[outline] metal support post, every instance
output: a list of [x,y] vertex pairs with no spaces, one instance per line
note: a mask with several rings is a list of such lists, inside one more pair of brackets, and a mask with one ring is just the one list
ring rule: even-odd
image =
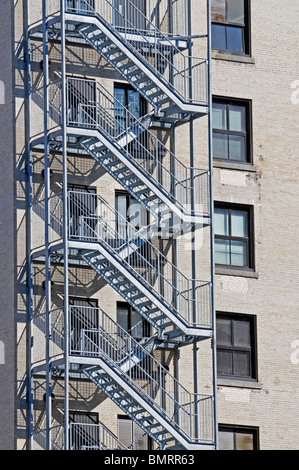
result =
[[210,216],[211,220],[210,227],[210,252],[211,274],[211,279],[212,287],[211,292],[212,326],[213,376],[214,415],[214,433],[216,450],[218,447],[218,422],[217,399],[217,362],[216,339],[216,323],[215,300],[215,272],[214,249],[214,205],[213,182],[213,152],[212,129],[212,58],[211,35],[211,0],[207,0],[207,18],[208,40],[208,109],[209,143],[209,161],[210,183]]
[[67,186],[68,182],[67,155],[67,123],[66,118],[67,110],[66,79],[66,33],[64,0],[60,0],[61,18],[61,52],[62,100],[62,147],[63,169],[63,239],[64,261],[64,333],[65,331],[64,344],[65,370],[65,387],[64,410],[65,450],[69,450],[69,283],[68,250],[68,191]]
[[50,316],[51,308],[51,271],[50,248],[50,222],[51,224],[50,214],[50,151],[48,130],[49,126],[49,61],[48,38],[48,26],[47,22],[48,8],[48,4],[47,0],[43,0],[42,4],[43,18],[43,74],[44,84],[43,88],[44,94],[44,174],[45,196],[45,286],[46,308],[46,446],[47,450],[51,450],[51,432],[52,410],[52,398],[51,375],[51,353],[50,349],[51,335],[51,320]]
[[29,29],[29,15],[30,17],[29,0],[26,3],[26,73],[26,89],[27,97],[26,104],[27,108],[26,117],[26,123],[27,159],[26,163],[27,171],[27,258],[28,300],[28,342],[29,346],[28,355],[28,391],[29,413],[29,449],[33,451],[33,398],[33,376],[32,372],[33,362],[33,287],[32,277],[33,275],[32,264],[32,188],[32,160],[31,137],[31,59],[30,46],[31,48]]
[[[198,308],[197,293],[195,279],[197,279],[197,253],[196,224],[191,224],[191,254],[192,276],[192,289],[193,311],[193,322],[198,324]],[[190,155],[191,179],[191,212],[194,214],[196,210],[195,179],[194,170],[195,164],[194,120],[192,116],[189,125]],[[193,342],[193,370],[194,392],[195,397],[199,394],[199,384],[198,361],[198,354],[197,339],[195,338]],[[189,60],[189,97],[192,101],[193,95],[193,75],[192,60],[191,58],[193,54],[193,42],[191,39],[188,44]],[[194,434],[196,438],[199,438],[199,411],[197,398],[195,398],[194,409],[195,421],[195,425]],[[193,4],[192,0],[188,0],[188,36],[192,38],[192,22]]]

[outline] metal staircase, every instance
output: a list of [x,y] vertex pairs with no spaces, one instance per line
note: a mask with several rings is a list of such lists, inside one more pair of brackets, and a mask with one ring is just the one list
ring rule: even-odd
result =
[[178,47],[176,38],[164,33],[155,25],[151,21],[149,17],[130,0],[125,1],[123,11],[111,0],[104,0],[99,11],[95,11],[93,4],[87,0],[76,6],[66,7],[66,21],[74,26],[74,30],[118,71],[153,107],[157,115],[164,116],[168,118],[177,114],[184,118],[191,115],[195,116],[207,113],[207,84],[206,79],[207,65],[205,59],[192,57]]
[[[189,392],[166,366],[156,359],[157,350],[164,348],[178,349],[213,337],[213,281],[188,278],[167,255],[158,249],[159,238],[175,238],[184,232],[211,225],[211,200],[210,171],[185,165],[180,157],[169,149],[169,145],[157,137],[156,128],[174,129],[210,112],[207,74],[209,65],[207,59],[192,57],[192,36],[176,32],[176,23],[182,24],[182,18],[168,18],[164,27],[155,23],[149,14],[132,0],[60,0],[61,9],[48,16],[44,10],[43,24],[28,28],[28,34],[43,34],[44,86],[37,92],[35,105],[44,109],[44,131],[31,141],[31,146],[42,147],[45,152],[45,198],[34,213],[34,205],[31,200],[31,216],[42,217],[44,222],[44,241],[35,252],[31,244],[31,270],[34,257],[45,260],[46,319],[37,330],[37,345],[41,334],[45,334],[47,344],[45,356],[31,371],[31,375],[44,370],[47,385],[46,396],[47,417],[46,448],[51,447],[51,368],[68,383],[71,374],[80,379],[87,378],[103,392],[163,450],[174,449],[198,450],[215,448],[215,397]],[[69,256],[76,263],[90,267],[151,325],[151,336],[139,337],[135,331],[128,332],[101,309],[68,306]],[[68,189],[68,151],[75,151],[81,156],[90,156],[130,194],[151,217],[149,225],[141,226],[131,223],[98,194]],[[97,80],[66,77],[66,38],[72,45],[88,44],[143,97],[147,104],[146,115],[134,114],[134,106],[124,106]],[[69,423],[69,401],[67,386],[65,395],[64,442],[60,447],[73,450],[104,449],[127,450],[104,425],[87,427],[84,423]],[[61,260],[64,264],[64,309],[64,321],[59,318],[57,330],[50,332],[51,316],[51,260]],[[54,94],[49,81],[48,35],[50,31],[52,39],[61,39],[62,70],[61,79],[56,81]],[[63,173],[63,194],[50,195],[50,146],[62,153]],[[52,357],[50,342],[54,342],[58,353]],[[171,12],[177,2],[167,2]],[[33,397],[31,393],[29,410],[33,410]],[[56,235],[55,243],[51,243],[52,232]],[[48,105],[53,98],[55,109]],[[34,296],[31,279],[30,296]],[[55,199],[55,214],[51,209]],[[32,71],[28,61],[28,75]],[[197,378],[193,377],[195,391]],[[49,128],[50,121],[56,124]]]
[[[191,222],[205,224],[209,223],[209,195],[208,171],[197,168],[191,168],[184,165],[149,129],[153,119],[150,114],[140,118],[125,107],[101,85],[89,80],[68,78],[67,82],[68,98],[68,112],[67,123],[69,127],[68,132],[71,136],[76,136],[81,146],[114,178],[155,216],[162,217],[170,211],[185,222]],[[191,209],[192,190],[194,191],[197,205]]]
[[[142,343],[138,342],[100,309],[94,310],[88,309],[88,314],[98,318],[98,326],[91,328],[81,327],[79,334],[82,340],[80,348],[71,349],[71,361],[77,353],[76,363],[81,365],[82,372],[103,391],[154,440],[163,449],[179,444],[186,449],[200,449],[212,444],[212,429],[202,425],[211,412],[212,397],[190,394],[171,374],[168,370],[156,360],[152,354],[155,348],[159,346],[159,341],[157,337],[143,338]],[[93,364],[86,364],[86,356],[93,357]],[[82,311],[81,318],[86,318],[86,312]],[[77,329],[72,322],[72,328]]]
[[[147,231],[147,238],[101,197],[96,195],[70,191],[69,195],[70,231],[69,236],[70,240],[74,240],[71,246],[78,249],[82,258],[112,286],[115,290],[156,328],[161,330],[171,326],[175,330],[168,334],[172,336],[181,334],[210,336],[211,323],[210,312],[210,283],[206,281],[190,280],[163,254],[150,242],[151,231]],[[194,316],[195,304],[200,305],[200,313],[198,317]],[[97,207],[97,214],[92,210]],[[78,220],[75,224],[73,219]]]

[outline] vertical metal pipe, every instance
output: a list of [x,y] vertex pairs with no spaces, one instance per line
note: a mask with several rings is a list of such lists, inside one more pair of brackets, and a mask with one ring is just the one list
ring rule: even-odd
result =
[[207,20],[208,42],[208,115],[209,137],[209,161],[210,183],[210,214],[211,218],[210,229],[210,252],[211,274],[211,279],[212,287],[211,291],[212,327],[212,344],[213,366],[213,385],[214,415],[214,432],[216,448],[218,450],[218,422],[217,399],[217,362],[216,339],[216,322],[215,299],[215,272],[214,249],[214,202],[213,179],[213,152],[212,129],[212,57],[211,34],[211,0],[207,0]]
[[67,168],[67,127],[66,116],[67,112],[66,73],[66,47],[65,38],[66,40],[65,23],[66,19],[65,17],[64,0],[60,0],[61,20],[61,71],[62,81],[61,85],[62,107],[62,146],[63,168],[63,239],[64,261],[64,320],[65,342],[64,346],[65,366],[65,386],[64,409],[65,448],[65,450],[69,450],[69,285],[68,252],[68,198],[67,185],[68,181]]
[[27,108],[26,116],[27,148],[27,195],[27,262],[28,269],[27,273],[28,285],[28,336],[29,340],[28,353],[28,365],[29,369],[28,378],[28,390],[29,412],[29,449],[33,450],[33,395],[33,376],[32,372],[33,362],[33,286],[32,255],[32,201],[33,197],[32,192],[32,160],[31,137],[31,58],[30,49],[31,45],[30,41],[29,24],[30,11],[29,4],[29,0],[27,0],[26,5],[26,86],[27,100],[26,104]]
[[[191,227],[192,240],[191,241],[191,253],[192,275],[192,290],[193,312],[193,322],[198,323],[198,316],[197,293],[195,280],[197,279],[197,254],[196,249],[197,245],[196,230],[196,224],[193,223]],[[195,147],[194,124],[194,120],[192,116],[189,125],[190,155],[191,179],[191,210],[194,215],[195,213],[196,205],[195,190],[195,186],[194,182],[195,178],[194,172],[195,162]],[[193,74],[192,63],[193,43],[192,39],[193,29],[192,24],[193,4],[192,0],[188,0],[188,36],[190,36],[188,50],[189,48],[189,96],[192,101],[193,95]],[[194,337],[193,346],[193,370],[194,392],[196,398],[199,391],[198,357],[197,339]],[[199,438],[199,431],[198,408],[197,399],[195,399],[194,407],[195,419],[195,427],[194,431],[195,437]]]
[[48,8],[48,4],[47,0],[43,0],[42,4],[43,20],[43,74],[44,84],[43,88],[44,92],[44,174],[45,196],[45,286],[46,308],[46,446],[47,450],[51,450],[51,431],[52,409],[51,369],[50,345],[51,337],[51,320],[50,316],[51,306],[51,273],[50,250],[50,163],[50,151],[48,130],[49,128],[49,61],[48,38],[48,27],[47,22]]

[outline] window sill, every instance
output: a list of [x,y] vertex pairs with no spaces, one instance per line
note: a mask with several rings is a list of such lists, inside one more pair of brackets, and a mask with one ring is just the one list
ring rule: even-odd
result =
[[217,267],[216,265],[215,270],[215,274],[239,277],[245,277],[249,278],[258,279],[260,274],[256,272],[251,270],[232,268],[234,267]]
[[217,381],[217,385],[220,386],[230,387],[243,388],[258,389],[262,389],[262,384],[259,382],[253,380],[249,380],[243,379],[245,380],[232,379],[218,378]]
[[229,53],[218,50],[214,50],[213,52],[212,50],[212,59],[229,61],[234,62],[236,62],[248,64],[255,64],[255,60],[253,57],[245,55],[241,55]]
[[226,161],[220,161],[214,160],[212,165],[216,168],[222,168],[227,169],[244,171],[249,172],[256,172],[256,166],[249,163],[241,163]]

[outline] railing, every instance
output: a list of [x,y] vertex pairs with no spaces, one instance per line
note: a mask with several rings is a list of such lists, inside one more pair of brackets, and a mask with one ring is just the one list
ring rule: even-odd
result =
[[70,425],[70,450],[128,450],[117,438],[117,437],[102,424],[79,423],[72,422]]
[[[170,37],[185,36],[188,34],[188,9],[187,0],[175,0],[169,9],[169,0],[159,0],[159,2],[148,0],[139,0],[139,8],[130,0],[129,2],[122,0],[115,0],[115,24],[123,21],[121,15],[129,16],[132,22],[148,34],[153,28],[158,28],[165,35]],[[71,13],[79,13],[82,15],[93,15],[97,12],[102,13],[106,11],[101,0],[66,0],[66,12]],[[148,29],[145,29],[144,15],[149,19],[146,24]],[[138,11],[143,14],[141,18]],[[131,9],[131,4],[136,8]]]
[[[85,328],[80,333],[79,316],[77,320],[78,333],[88,337],[88,341],[83,341],[84,351],[72,350],[72,354],[79,354],[97,356],[107,362],[119,376],[123,380],[136,391],[168,422],[177,430],[185,436],[189,441],[211,443],[213,442],[213,430],[212,397],[204,395],[191,393],[177,381],[175,377],[166,369],[121,327],[100,309],[94,309],[94,318],[97,317],[97,327],[89,330]],[[80,320],[84,319],[85,311],[83,307],[76,307],[81,309]],[[77,326],[71,323],[73,331]]]
[[[176,45],[176,39],[183,38],[187,33],[181,29],[187,19],[187,8],[184,0],[182,18],[179,22],[178,34],[173,34],[171,25],[177,23],[178,17],[174,22],[170,19],[168,30],[171,33],[164,33],[155,25],[149,17],[130,0],[114,2],[110,0],[103,0],[99,6],[90,0],[84,0],[79,3],[73,3],[71,7],[66,3],[66,12],[92,15],[97,16],[109,26],[112,26],[115,33],[136,56],[174,93],[186,102],[196,104],[207,104],[207,60],[203,58],[191,57],[181,51]],[[165,12],[171,16],[172,9],[168,11],[168,5]]]
[[69,228],[69,238],[73,240],[97,242],[102,244],[127,269],[150,291],[179,317],[190,325],[211,327],[210,288],[210,283],[206,281],[188,279],[175,265],[150,242],[148,237],[130,223],[117,211],[98,195],[85,192],[69,191],[68,196]]
[[[75,423],[71,422],[69,426],[69,449],[72,450],[128,450],[107,427],[100,423],[96,424],[82,423]],[[64,425],[56,425],[51,428],[51,446],[52,450],[65,450],[65,438],[64,434],[65,430]],[[43,429],[33,432],[33,450],[46,450],[46,430]]]
[[[133,105],[129,109],[125,107],[101,85],[91,80],[67,78],[68,102],[67,125],[100,130],[114,145],[142,171],[144,175],[160,189],[174,203],[183,210],[191,212],[195,215],[203,215],[208,216],[210,212],[209,197],[209,174],[207,170],[187,167],[149,130],[145,123],[150,117],[140,117],[134,113]],[[192,192],[198,204],[191,210]]]

